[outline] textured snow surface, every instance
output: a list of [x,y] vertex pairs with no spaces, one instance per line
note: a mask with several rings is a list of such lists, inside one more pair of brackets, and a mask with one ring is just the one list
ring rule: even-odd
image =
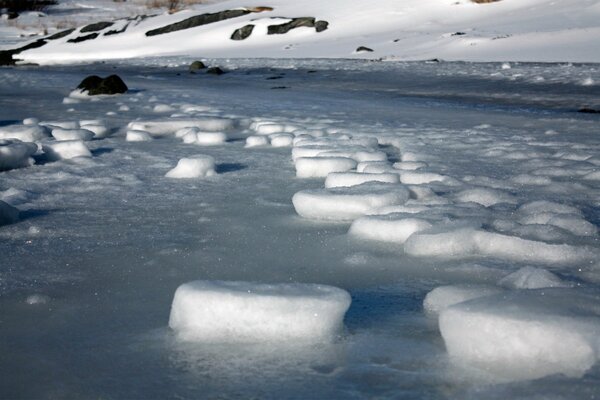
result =
[[345,291],[331,286],[308,284],[260,284],[245,282],[195,281],[180,286],[175,293],[168,324],[182,340],[209,342],[251,342],[304,341],[331,341],[340,334],[343,326],[343,318],[351,303],[350,295]]
[[[187,72],[192,58],[141,59],[139,64],[118,63],[71,67],[0,68],[0,129],[3,145],[26,144],[8,152],[18,167],[0,171],[0,205],[3,221],[0,230],[0,373],[0,393],[7,398],[123,398],[398,399],[591,399],[600,397],[598,347],[600,271],[598,233],[600,202],[598,116],[576,112],[581,106],[600,109],[597,65],[497,63],[389,63],[348,60],[205,60],[228,71],[219,77]],[[123,95],[81,99],[67,104],[61,102],[86,75],[108,76],[116,71],[132,90]],[[305,158],[351,160],[350,170],[305,179],[297,177],[296,162]],[[183,330],[168,321],[177,287],[198,281],[184,297],[191,306],[179,315]],[[87,141],[58,141],[50,134],[57,130],[89,130],[95,136]],[[208,178],[170,179],[164,176],[175,168],[184,175],[215,174]],[[303,284],[340,288],[323,296]],[[220,139],[200,147],[196,138],[207,133]],[[181,159],[193,160],[179,169]]]

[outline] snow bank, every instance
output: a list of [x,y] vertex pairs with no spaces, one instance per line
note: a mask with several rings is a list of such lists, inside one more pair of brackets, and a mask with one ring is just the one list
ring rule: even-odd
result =
[[409,192],[404,186],[400,185],[373,183],[366,183],[361,185],[345,188],[305,190],[296,193],[292,199],[295,210],[301,216],[305,218],[327,220],[351,220],[367,214],[380,207],[396,204],[403,204],[408,200]]
[[514,261],[559,264],[575,264],[595,259],[599,256],[597,251],[589,248],[563,244],[550,244],[538,241],[528,240],[517,237],[470,228],[463,228],[436,233],[430,232],[413,234],[405,243],[405,252],[414,256],[460,257],[485,256]]
[[350,295],[344,290],[330,286],[310,284],[263,284],[243,282],[195,281],[182,285],[176,290],[170,314],[169,325],[181,340],[207,342],[257,342],[308,341],[312,342],[333,341],[343,328],[343,318],[351,303]]
[[180,159],[176,167],[166,173],[165,177],[172,178],[193,178],[208,177],[216,175],[214,158],[207,155],[199,155],[192,158],[184,158]]
[[296,176],[300,178],[320,178],[325,177],[332,172],[340,172],[352,170],[356,167],[357,163],[356,161],[350,158],[340,157],[301,157],[295,160]]
[[426,312],[434,314],[438,314],[449,307],[469,300],[494,295],[503,292],[503,289],[494,286],[486,285],[474,285],[464,284],[462,285],[449,285],[437,287],[428,293],[424,299],[423,306]]
[[29,143],[14,139],[0,139],[0,171],[9,170],[29,166],[34,164],[34,160],[30,157],[37,152],[38,148],[35,143]]
[[382,173],[378,174],[350,172],[342,172],[340,173],[332,173],[328,174],[325,183],[325,188],[343,187],[347,187],[359,185],[368,182],[397,183],[399,183],[399,177],[397,174],[389,173]]
[[580,377],[597,362],[600,352],[600,310],[597,305],[600,293],[584,290],[548,288],[509,292],[457,304],[442,311],[439,318],[440,330],[450,357],[454,362],[482,368],[502,380],[521,380],[534,379],[553,374],[561,373],[571,377]]
[[77,157],[92,157],[92,155],[88,148],[83,141],[77,140],[68,140],[64,141],[44,143],[42,149],[48,160],[57,161],[57,160],[70,159]]
[[20,140],[24,142],[35,142],[45,138],[49,137],[48,129],[42,126],[36,125],[11,125],[7,126],[0,126],[0,139],[16,139]]
[[0,226],[9,224],[17,222],[19,219],[19,213],[18,209],[12,206],[5,202],[0,200]]
[[353,222],[349,230],[348,234],[355,237],[371,240],[381,241],[402,244],[413,234],[427,229],[431,227],[431,223],[425,220],[417,218],[396,218],[388,216],[366,216],[357,219]]

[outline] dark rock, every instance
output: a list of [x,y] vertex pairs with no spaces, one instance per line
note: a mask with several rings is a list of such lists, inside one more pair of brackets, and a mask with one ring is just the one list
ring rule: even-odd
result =
[[600,114],[600,109],[594,109],[587,107],[583,107],[578,110],[579,113],[596,114]]
[[436,58],[432,59],[431,59],[424,61],[427,63],[440,63],[441,61],[440,59]]
[[221,68],[217,67],[210,67],[212,68],[208,68],[206,72],[208,74],[217,75],[221,75],[225,73]]
[[111,22],[99,22],[91,24],[90,24],[83,27],[80,31],[81,33],[94,32],[100,31],[113,25],[115,23]]
[[282,79],[285,77],[283,76],[269,76],[271,77],[267,77],[266,80],[275,80]]
[[311,17],[302,17],[298,18],[294,18],[290,21],[282,24],[276,25],[272,25],[268,26],[268,30],[267,35],[277,34],[284,34],[288,32],[293,29],[300,27],[315,27],[315,18]]
[[17,12],[11,11],[7,13],[8,20],[12,20],[15,19],[19,17],[19,14]]
[[216,13],[211,13],[203,14],[191,17],[179,22],[146,32],[145,36],[154,36],[164,34],[181,30],[188,29],[221,21],[246,15],[251,12],[242,8],[237,10],[228,10]]
[[315,29],[317,33],[324,31],[328,29],[329,22],[328,21],[320,20],[315,22]]
[[75,31],[74,27],[73,29],[68,29],[54,34],[45,38],[47,40],[56,40],[65,37],[69,35]]
[[462,36],[467,34],[464,32],[456,32],[451,35],[452,36]]
[[255,25],[249,24],[250,25],[245,25],[244,27],[237,29],[234,31],[231,37],[231,40],[243,40],[249,37],[252,33]]
[[23,51],[35,48],[41,47],[47,43],[47,41],[43,39],[38,39],[38,40],[16,49],[0,51],[0,66],[4,66],[15,65],[18,60],[14,58],[14,55],[18,54]]
[[363,52],[373,52],[374,50],[370,48],[363,46],[361,46],[356,49],[357,54],[358,53]]
[[190,73],[196,73],[196,71],[206,68],[205,64],[203,62],[199,61],[195,61],[190,64],[189,69]]
[[103,36],[108,36],[122,33],[126,31],[129,25],[130,24],[126,24],[123,28],[118,30],[116,29],[108,31],[103,34]]
[[269,89],[276,90],[288,89],[290,87],[284,86],[275,86],[273,87],[272,87]]
[[72,43],[77,43],[89,40],[92,40],[98,37],[99,35],[99,33],[90,33],[92,34],[77,37],[72,39],[67,40],[67,42]]
[[83,91],[87,91],[89,95],[109,95],[125,93],[128,89],[126,85],[120,77],[116,75],[111,75],[106,78],[102,78],[98,76],[93,75],[85,78],[76,88]]

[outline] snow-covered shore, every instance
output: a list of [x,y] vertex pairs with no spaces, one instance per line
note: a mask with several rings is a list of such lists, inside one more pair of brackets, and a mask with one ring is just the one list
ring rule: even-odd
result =
[[[86,22],[66,36],[50,40],[42,47],[22,52],[18,58],[28,62],[43,64],[59,64],[169,55],[188,55],[196,57],[244,58],[355,58],[405,60],[423,60],[434,59],[476,61],[600,62],[600,3],[595,0],[505,0],[479,5],[469,0],[384,0],[375,2],[332,0],[326,2],[273,0],[263,3],[250,3],[239,0],[230,0],[211,4],[195,5],[177,13],[121,19],[101,27],[91,25],[100,22],[113,22],[102,9],[86,12]],[[229,14],[196,26],[187,22],[201,15],[211,15],[233,9]],[[270,27],[298,22],[294,18],[309,18],[283,34],[272,34]],[[178,23],[188,24],[184,29],[156,34],[161,28]],[[234,32],[246,28],[246,35],[232,39]],[[46,20],[52,21],[52,7]],[[94,10],[91,1],[87,9]]]

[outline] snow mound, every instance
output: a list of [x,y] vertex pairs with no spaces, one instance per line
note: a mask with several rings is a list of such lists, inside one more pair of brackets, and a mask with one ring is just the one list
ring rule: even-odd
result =
[[436,233],[432,232],[417,233],[412,235],[405,243],[405,252],[414,256],[457,257],[465,257],[482,256],[514,261],[556,264],[567,264],[571,265],[595,259],[600,255],[593,249],[565,244],[550,244],[538,241],[524,239],[517,237],[470,228],[460,228]]
[[408,190],[402,185],[371,183],[366,183],[361,185],[345,188],[304,190],[296,193],[292,199],[294,207],[297,213],[304,218],[326,220],[351,220],[367,214],[380,207],[396,204],[403,204],[408,200],[409,194]]
[[267,146],[269,143],[268,137],[264,136],[259,136],[253,135],[246,138],[245,147],[248,148],[254,147]]
[[87,129],[74,129],[54,128],[51,133],[54,138],[58,141],[74,140],[89,141],[95,136],[94,132]]
[[438,182],[445,183],[451,180],[449,177],[440,174],[428,172],[404,171],[399,171],[400,175],[400,179],[403,184],[419,185],[424,184],[428,184],[434,182]]
[[342,157],[301,157],[295,160],[296,176],[300,178],[320,178],[327,177],[328,174],[334,172],[342,172],[351,170],[355,168],[358,162],[350,158]]
[[149,141],[153,140],[153,138],[148,132],[139,130],[128,130],[126,134],[126,141],[131,142],[142,142]]
[[186,134],[183,138],[184,143],[196,144],[198,145],[205,146],[220,145],[226,142],[227,138],[226,134],[222,132],[199,132],[195,133],[191,132]]
[[14,207],[3,201],[0,201],[0,226],[14,223],[19,220],[19,213],[18,209]]
[[567,287],[571,286],[564,282],[557,276],[551,272],[541,268],[537,268],[528,266],[520,269],[519,270],[508,275],[497,283],[501,286],[512,289],[536,289],[556,287]]
[[199,130],[214,132],[226,131],[233,129],[236,125],[235,121],[227,118],[205,117],[206,118],[184,119],[178,119],[172,118],[164,120],[142,121],[133,121],[128,124],[128,129],[135,130],[141,130],[149,132],[152,136],[164,136],[173,134],[183,128],[195,127]]
[[34,164],[34,160],[30,157],[37,152],[38,148],[35,143],[22,142],[22,141],[15,139],[0,139],[0,171],[4,171],[29,166]]
[[437,287],[428,293],[424,299],[423,306],[426,312],[434,314],[438,314],[449,307],[466,301],[478,298],[495,295],[503,292],[503,289],[494,286],[486,285],[474,285],[465,284],[461,285],[449,285]]
[[330,286],[311,284],[265,284],[242,282],[205,281],[194,281],[180,286],[175,292],[168,324],[180,340],[206,342],[240,342],[244,343],[299,340],[313,342],[332,341],[341,333],[343,326],[343,318],[351,303],[350,295],[344,290]]
[[274,147],[291,147],[293,144],[293,140],[294,136],[290,134],[284,134],[286,133],[282,134],[274,134],[269,136],[271,146]]
[[92,157],[92,155],[88,148],[82,140],[67,140],[66,141],[52,142],[43,144],[42,148],[47,158],[52,161],[56,161],[66,159],[70,159],[78,157]]
[[399,183],[399,178],[397,174],[391,173],[382,173],[378,174],[350,172],[341,172],[339,173],[332,173],[328,174],[325,183],[325,188],[343,187],[347,187],[359,185],[368,182],[397,183]]
[[200,155],[190,158],[184,158],[180,159],[176,167],[166,173],[165,177],[172,178],[195,178],[208,177],[216,175],[215,166],[215,161],[213,157],[206,155]]
[[10,125],[8,126],[0,126],[0,139],[15,139],[20,140],[23,142],[35,142],[43,139],[48,137],[49,135],[48,129],[42,126],[36,125]]
[[348,233],[355,237],[372,240],[396,243],[403,244],[413,233],[418,232],[431,228],[431,223],[425,220],[417,218],[393,218],[377,216],[364,216],[353,221]]
[[488,207],[498,204],[503,203],[515,204],[516,200],[514,196],[500,190],[487,188],[476,188],[464,190],[456,194],[457,201],[462,202],[472,202]]
[[94,138],[98,139],[107,138],[110,134],[110,129],[101,121],[92,121],[89,123],[83,123],[87,121],[80,121],[80,128],[90,131],[94,133]]
[[600,294],[593,291],[553,288],[509,292],[459,303],[442,311],[439,318],[440,330],[450,357],[454,362],[484,369],[501,380],[521,380],[534,379],[553,374],[560,373],[572,377],[580,377],[597,362],[600,352],[600,309],[597,302]]

